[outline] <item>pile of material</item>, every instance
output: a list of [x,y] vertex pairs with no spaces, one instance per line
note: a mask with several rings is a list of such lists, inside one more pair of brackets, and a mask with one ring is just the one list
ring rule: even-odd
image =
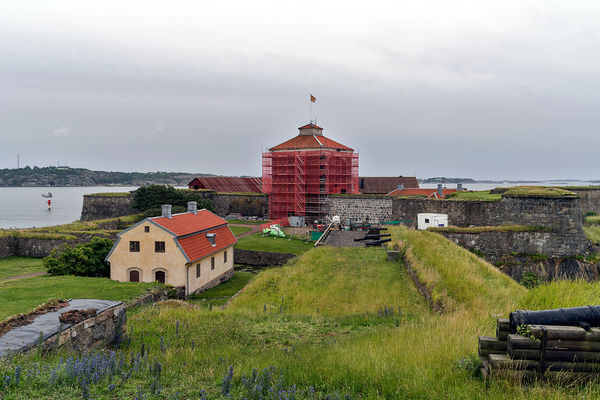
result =
[[262,232],[263,234],[276,237],[281,237],[285,238],[286,236],[285,234],[279,225],[275,224],[273,224],[268,228],[264,228]]
[[598,378],[600,371],[600,307],[595,306],[539,311],[516,311],[510,314],[510,319],[497,319],[496,337],[479,337],[479,355],[483,363],[482,372],[485,377],[489,376],[510,373],[526,377],[544,377],[569,379]]

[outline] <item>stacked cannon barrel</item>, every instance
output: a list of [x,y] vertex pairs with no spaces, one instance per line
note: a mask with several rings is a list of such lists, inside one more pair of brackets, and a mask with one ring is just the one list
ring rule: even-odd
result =
[[379,246],[387,242],[391,242],[391,237],[390,239],[391,234],[381,234],[380,231],[388,229],[386,228],[369,227],[366,234],[363,238],[354,239],[354,241],[366,241],[366,247],[375,246]]
[[600,306],[581,307],[538,311],[516,311],[510,314],[510,319],[497,319],[496,337],[479,337],[479,355],[482,361],[482,372],[484,376],[512,373],[527,377],[542,377],[574,379],[599,377],[600,369]]

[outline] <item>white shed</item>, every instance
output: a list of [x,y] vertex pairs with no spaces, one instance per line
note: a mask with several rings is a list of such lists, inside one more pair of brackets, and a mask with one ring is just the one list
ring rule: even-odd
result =
[[430,227],[448,227],[448,214],[423,213],[419,213],[417,218],[418,222],[418,230],[424,230]]

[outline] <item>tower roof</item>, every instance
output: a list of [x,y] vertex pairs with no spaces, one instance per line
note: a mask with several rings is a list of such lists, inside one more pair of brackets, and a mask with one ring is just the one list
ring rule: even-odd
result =
[[284,142],[269,149],[271,151],[296,150],[321,149],[329,149],[353,152],[353,149],[324,136],[322,135],[323,128],[311,123],[298,128],[300,133],[295,137]]

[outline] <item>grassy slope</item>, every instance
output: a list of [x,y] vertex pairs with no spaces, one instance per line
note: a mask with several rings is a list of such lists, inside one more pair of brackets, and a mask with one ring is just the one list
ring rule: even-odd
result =
[[447,199],[457,201],[498,201],[502,198],[501,194],[490,194],[490,191],[466,191],[462,192],[454,192],[447,196]]
[[309,315],[325,315],[340,316],[367,313],[376,313],[379,307],[391,306],[405,310],[424,310],[422,300],[398,266],[385,260],[385,254],[381,250],[354,248],[337,249],[322,247],[306,253],[290,266],[283,268],[271,269],[259,274],[250,286],[246,288],[243,295],[234,300],[230,306],[232,310],[262,312],[266,303],[268,309],[278,310],[282,301],[287,312]]
[[122,282],[112,281],[106,278],[91,278],[67,276],[41,276],[39,277],[0,282],[0,320],[12,315],[26,312],[47,301],[54,298],[68,299],[73,298],[92,298],[112,300],[128,300],[139,296],[154,284]]
[[267,236],[264,236],[260,233],[254,235],[250,235],[240,239],[236,247],[240,249],[255,250],[271,252],[276,252],[298,254],[302,253],[313,248],[314,244],[300,239],[292,238],[283,238]]
[[251,231],[251,228],[247,227],[236,226],[232,226],[230,225],[229,227],[233,233],[236,237],[240,235]]
[[[412,231],[399,227],[391,230],[395,244],[402,247],[421,280],[445,307],[444,314],[434,314],[429,311],[400,264],[386,261],[384,252],[376,249],[343,249],[317,248],[298,257],[290,266],[263,271],[225,311],[168,306],[146,308],[129,319],[128,325],[132,331],[132,342],[125,352],[137,352],[143,344],[163,365],[163,399],[179,391],[183,398],[198,398],[200,389],[207,389],[210,398],[218,397],[218,383],[229,365],[235,367],[234,387],[240,387],[239,374],[274,365],[284,370],[287,385],[314,386],[320,392],[349,393],[353,398],[460,399],[489,398],[495,399],[580,398],[597,398],[600,393],[598,384],[566,387],[547,383],[524,384],[501,380],[486,382],[471,376],[470,371],[457,367],[461,357],[477,355],[477,335],[493,335],[495,318],[518,308],[540,308],[594,304],[600,301],[600,283],[558,282],[528,291],[485,262],[435,233]],[[134,376],[114,393],[108,395],[105,383],[92,388],[93,399],[132,398],[137,386],[148,387],[148,377]],[[5,399],[30,398],[49,398],[55,389],[37,378],[37,383],[6,393]],[[403,314],[386,317],[374,312],[383,305],[401,307]],[[79,392],[76,387],[61,386],[66,398]],[[164,355],[160,349],[161,337],[166,345]],[[25,365],[26,361],[18,357],[14,362]],[[8,368],[0,363],[0,373]]]
[[0,259],[0,281],[4,280],[9,277],[23,275],[33,273],[46,271],[42,264],[42,259],[38,258],[23,257],[17,256],[13,256]]

